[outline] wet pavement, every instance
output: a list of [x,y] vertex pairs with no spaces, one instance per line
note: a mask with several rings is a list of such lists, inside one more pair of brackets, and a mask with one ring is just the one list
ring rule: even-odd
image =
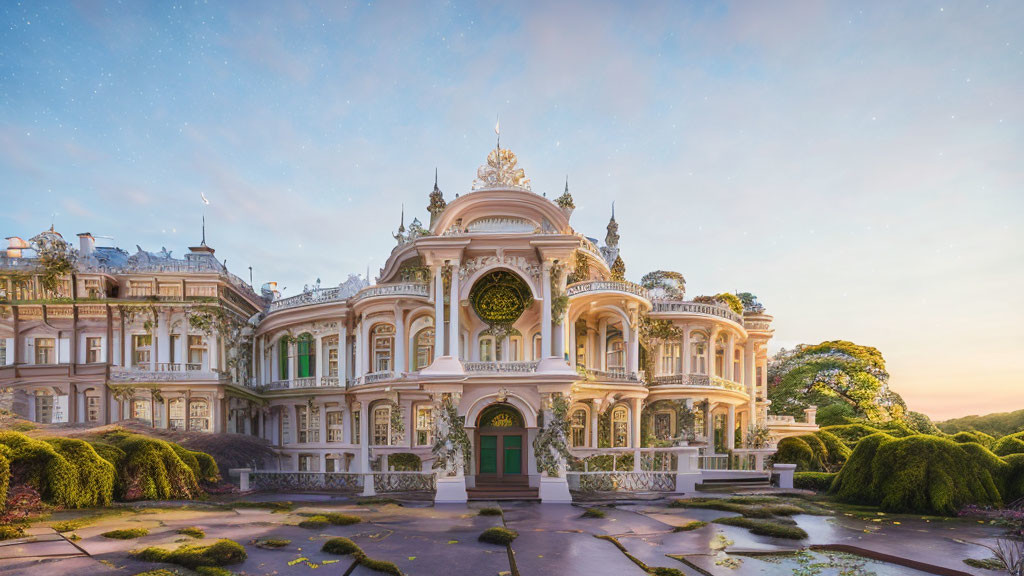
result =
[[[596,536],[612,536],[634,559],[651,567],[673,567],[687,574],[793,574],[793,558],[750,556],[746,553],[788,552],[812,545],[849,545],[867,551],[950,568],[966,574],[987,575],[993,572],[968,567],[962,559],[990,557],[990,552],[971,542],[993,543],[999,528],[964,520],[941,520],[880,514],[876,517],[794,515],[794,519],[810,536],[802,541],[756,536],[741,528],[709,523],[713,520],[736,514],[705,509],[668,508],[665,502],[620,503],[617,507],[602,507],[604,518],[582,518],[585,506],[502,503],[503,516],[479,516],[476,510],[487,504],[426,506],[419,502],[406,506],[382,503],[360,504],[346,499],[302,495],[276,495],[276,499],[293,501],[297,507],[285,513],[255,508],[232,509],[198,504],[183,508],[150,504],[141,509],[98,519],[94,524],[73,531],[80,539],[73,541],[49,527],[53,522],[88,515],[89,511],[60,513],[31,527],[28,538],[0,543],[0,576],[28,576],[131,576],[148,570],[177,567],[134,560],[129,552],[149,546],[174,548],[184,543],[206,544],[225,537],[245,545],[249,559],[228,569],[244,576],[285,576],[303,574],[345,574],[354,560],[319,552],[324,540],[342,535],[354,540],[371,558],[393,562],[407,575],[500,576],[517,572],[523,576],[562,576],[568,574],[606,574],[643,576],[644,570],[613,542]],[[295,525],[309,515],[325,512],[342,512],[362,517],[361,524],[308,529]],[[512,547],[512,562],[507,547],[477,542],[484,529],[502,525],[520,532]],[[146,527],[150,534],[134,540],[111,540],[100,535],[110,529]],[[866,567],[880,576],[928,573],[886,563],[871,563]],[[291,540],[279,550],[255,547],[256,540],[267,538]],[[207,536],[199,541],[176,532],[189,525],[202,528]],[[710,524],[694,530],[677,532],[672,529],[700,520]],[[359,565],[351,574],[367,576],[378,574]]]

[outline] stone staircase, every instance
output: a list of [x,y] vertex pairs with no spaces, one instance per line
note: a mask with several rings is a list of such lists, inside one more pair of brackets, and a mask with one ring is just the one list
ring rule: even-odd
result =
[[538,489],[529,487],[528,479],[525,475],[520,478],[505,478],[501,480],[477,476],[475,488],[466,488],[469,501],[478,500],[539,500]]

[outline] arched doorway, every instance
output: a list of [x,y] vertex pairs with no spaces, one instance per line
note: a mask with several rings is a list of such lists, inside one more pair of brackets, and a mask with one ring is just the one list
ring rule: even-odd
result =
[[478,418],[476,430],[476,459],[478,480],[517,484],[526,481],[526,431],[522,414],[510,404],[499,403],[490,405],[483,410]]

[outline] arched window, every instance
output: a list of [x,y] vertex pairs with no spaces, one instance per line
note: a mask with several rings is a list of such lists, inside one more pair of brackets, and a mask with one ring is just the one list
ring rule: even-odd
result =
[[572,447],[585,447],[587,442],[587,414],[585,409],[580,408],[573,411],[571,417],[571,443]]
[[732,380],[739,382],[743,380],[741,370],[741,351],[739,348],[735,348],[733,355],[733,365]]
[[373,445],[386,446],[390,444],[391,428],[390,424],[391,416],[391,411],[390,406],[384,405],[376,407],[373,411]]
[[185,402],[183,398],[176,398],[168,401],[169,423],[169,428],[176,430],[183,430],[185,427]]
[[290,376],[289,367],[289,342],[284,337],[278,341],[278,352],[279,380],[284,381],[288,381]]
[[393,370],[392,363],[394,344],[394,326],[387,324],[379,324],[374,326],[372,331],[373,355],[373,372],[385,372]]
[[416,352],[415,359],[415,370],[421,370],[429,366],[432,362],[434,358],[435,336],[435,332],[433,328],[425,328],[417,333],[414,343]]
[[315,376],[316,357],[315,342],[311,334],[307,333],[303,333],[297,340],[297,378],[308,378]]
[[624,405],[617,405],[612,412],[612,447],[616,448],[623,447],[628,447],[629,441],[628,410]]

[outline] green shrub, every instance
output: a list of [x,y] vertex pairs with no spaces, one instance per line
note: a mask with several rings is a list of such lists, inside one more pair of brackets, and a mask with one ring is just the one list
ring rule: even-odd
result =
[[7,446],[4,453],[8,454],[10,479],[30,486],[38,492],[42,500],[53,505],[69,508],[89,507],[108,504],[111,500],[113,483],[112,466],[101,458],[85,443],[77,440],[57,441],[51,443],[34,439],[17,432],[0,432],[0,445]]
[[773,457],[773,461],[777,463],[796,464],[796,471],[808,471],[816,469],[813,450],[809,444],[801,437],[788,437],[783,439],[778,443],[776,452]]
[[518,532],[504,527],[491,527],[482,532],[478,538],[479,541],[493,544],[508,545],[518,537]]
[[[121,499],[129,501],[144,499],[156,500],[179,499],[192,499],[202,494],[194,471],[180,456],[172,443],[139,435],[113,435],[109,434],[104,437],[109,440],[113,439],[115,445],[125,453],[121,474]],[[189,461],[195,461],[198,468],[198,462],[194,456]]]
[[995,439],[991,436],[982,432],[974,431],[961,431],[951,436],[950,439],[958,443],[978,443],[987,447],[991,446]]
[[927,513],[953,515],[965,504],[1000,506],[1003,500],[1000,492],[1011,466],[976,442],[958,444],[952,440],[935,436],[919,435],[896,439],[881,435],[866,437],[858,444],[847,464],[835,479],[832,490],[841,501],[880,506],[885,511]]
[[10,458],[11,450],[5,445],[0,445],[0,511],[4,510],[6,502],[10,479]]
[[374,559],[367,556],[364,553],[360,552],[355,555],[359,564],[369,569],[391,575],[392,576],[402,576],[402,574],[398,567],[394,563],[387,561]]
[[847,424],[851,420],[855,419],[857,415],[855,409],[850,404],[841,401],[834,403],[819,407],[816,416],[816,423],[821,427]]
[[583,513],[581,517],[584,518],[606,518],[606,511],[600,508],[592,507],[586,509]]
[[420,457],[412,453],[396,453],[388,456],[388,466],[396,471],[403,471],[418,472],[422,470],[422,461]]
[[69,438],[51,438],[46,440],[56,451],[67,459],[77,469],[80,492],[80,497],[86,506],[106,506],[113,500],[116,477],[116,469],[113,464],[101,457],[90,444],[82,440]]
[[692,521],[684,525],[675,527],[672,532],[683,532],[696,530],[703,527],[707,525],[707,522],[701,521]]
[[118,529],[102,533],[101,536],[110,539],[119,539],[124,540],[140,538],[149,534],[148,530],[144,528],[128,528],[126,529]]
[[675,568],[665,567],[650,567],[650,573],[654,576],[685,576],[685,573],[680,570]]
[[205,537],[205,531],[201,528],[193,526],[189,527],[185,527],[178,530],[177,529],[177,533],[189,536],[197,539],[201,539]]
[[746,528],[753,534],[778,538],[794,539],[798,540],[808,538],[807,533],[792,521],[786,521],[778,519],[765,519],[741,517],[728,517],[714,520],[715,523]]
[[972,558],[964,559],[963,562],[969,566],[976,568],[1003,572],[1005,567],[1002,561],[994,557],[979,560]]
[[92,446],[99,456],[114,465],[119,470],[125,459],[125,455],[124,451],[111,444],[100,442],[91,442]]
[[1011,454],[1020,454],[1024,453],[1024,440],[1016,436],[1011,436],[1002,437],[994,443],[991,449],[996,455],[1003,456],[1007,456]]
[[848,447],[852,449],[862,438],[878,433],[879,429],[862,424],[854,423],[849,424],[829,426],[820,429],[837,437]]
[[194,570],[201,576],[233,576],[232,572],[226,569],[214,566],[199,566]]
[[794,474],[794,488],[815,490],[821,492],[827,492],[831,486],[834,479],[838,473],[818,472],[798,472]]
[[1003,499],[1005,503],[1011,503],[1019,499],[1024,498],[1024,454],[1011,454],[1002,459],[1007,465],[1005,476]]
[[311,529],[317,529],[325,527],[330,523],[327,517],[323,515],[313,515],[297,523],[299,527]]
[[189,468],[197,478],[199,478],[200,472],[199,461],[191,451],[173,442],[166,442],[178,456]]
[[501,508],[495,507],[487,507],[479,509],[478,513],[481,516],[501,516],[503,513]]
[[826,472],[837,471],[846,461],[852,452],[850,448],[845,445],[839,437],[827,431],[818,430],[813,435],[818,438],[824,446],[825,450],[825,454],[822,458],[825,464]]
[[350,525],[362,522],[362,519],[358,516],[340,513],[326,513],[324,516],[331,525]]
[[24,528],[18,525],[0,525],[0,541],[11,539],[20,538],[25,535]]
[[200,566],[222,566],[242,563],[247,557],[244,547],[236,542],[226,539],[222,539],[209,546],[189,545],[183,545],[172,551],[157,547],[146,548],[133,554],[137,558],[145,561],[171,563],[194,569]]
[[263,539],[255,542],[255,545],[258,547],[268,549],[273,549],[282,548],[290,544],[292,540],[282,539]]
[[221,479],[218,465],[213,457],[206,453],[197,451],[193,451],[192,453],[199,463],[199,480],[213,484]]
[[325,541],[321,549],[321,552],[338,555],[345,555],[354,554],[361,551],[360,547],[351,540],[343,537],[337,537]]

